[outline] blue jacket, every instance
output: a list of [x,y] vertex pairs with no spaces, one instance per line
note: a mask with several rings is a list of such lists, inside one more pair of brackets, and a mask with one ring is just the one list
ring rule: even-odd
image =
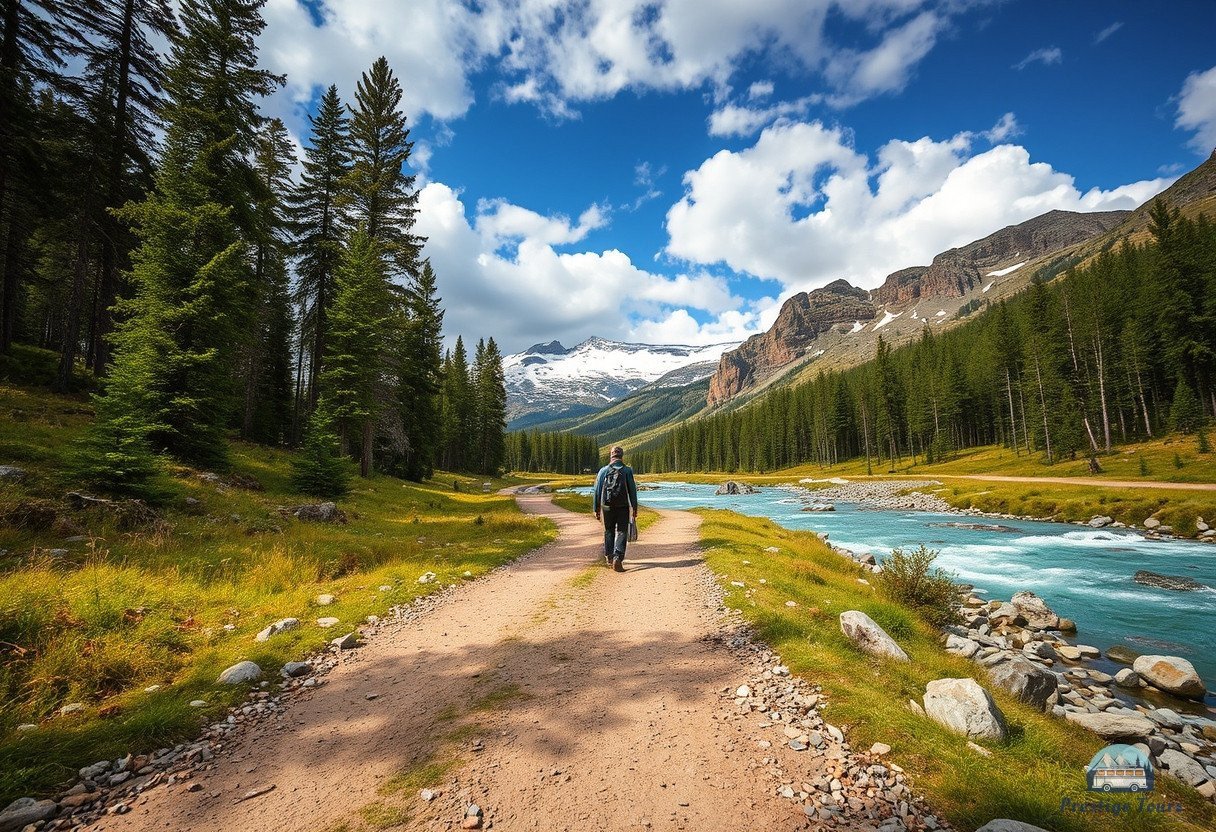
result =
[[629,497],[630,506],[636,510],[638,505],[636,484],[633,471],[630,467],[618,461],[602,468],[597,475],[593,499],[594,513],[601,513],[601,502],[603,494],[604,480],[610,467],[617,466],[623,469],[627,489]]

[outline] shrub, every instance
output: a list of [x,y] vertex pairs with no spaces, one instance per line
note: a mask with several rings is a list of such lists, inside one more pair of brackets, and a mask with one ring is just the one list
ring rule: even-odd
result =
[[1142,455],[1139,460],[1139,472],[1141,476],[1149,476],[1150,470],[1146,460]]
[[323,416],[320,407],[311,417],[304,445],[297,459],[292,461],[292,486],[300,492],[317,497],[334,498],[345,496],[348,492],[350,475],[348,463],[339,455],[337,437],[333,431],[330,420]]
[[932,565],[938,553],[922,545],[909,553],[898,547],[883,561],[882,570],[878,575],[879,585],[891,599],[910,606],[924,619],[937,626],[943,626],[957,620],[957,590],[952,575]]
[[1206,454],[1211,452],[1211,448],[1207,433],[1205,429],[1200,428],[1197,432],[1197,449],[1199,453]]

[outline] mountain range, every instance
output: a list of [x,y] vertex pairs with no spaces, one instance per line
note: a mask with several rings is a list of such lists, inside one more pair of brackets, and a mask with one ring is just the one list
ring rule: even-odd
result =
[[520,353],[507,356],[503,363],[508,402],[507,416],[510,429],[519,429],[557,420],[566,420],[592,414],[644,388],[655,390],[682,387],[709,377],[714,371],[723,352],[738,347],[738,342],[704,346],[631,344],[593,337],[569,349],[557,341],[535,345]]
[[[1132,211],[1081,213],[1054,210],[936,255],[929,264],[905,267],[890,274],[878,288],[867,291],[840,280],[788,298],[771,328],[741,343],[700,347],[621,344],[592,338],[570,351],[556,343],[539,345],[506,360],[512,428],[527,424],[596,434],[603,441],[645,442],[679,420],[721,408],[741,406],[774,384],[796,383],[821,371],[846,369],[873,358],[879,336],[895,345],[916,338],[926,326],[936,329],[949,327],[1026,288],[1035,278],[1048,280],[1125,240],[1140,243],[1148,238],[1148,203]],[[1216,213],[1216,152],[1156,197],[1190,215]],[[635,356],[639,372],[614,373],[603,369],[615,361],[631,368]]]

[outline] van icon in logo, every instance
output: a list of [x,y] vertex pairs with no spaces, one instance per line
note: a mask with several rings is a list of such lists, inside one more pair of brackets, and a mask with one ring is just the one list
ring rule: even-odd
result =
[[1113,744],[1102,749],[1093,757],[1086,770],[1089,791],[1116,792],[1130,792],[1134,793],[1152,791],[1154,779],[1153,767],[1146,753],[1136,747],[1122,744]]

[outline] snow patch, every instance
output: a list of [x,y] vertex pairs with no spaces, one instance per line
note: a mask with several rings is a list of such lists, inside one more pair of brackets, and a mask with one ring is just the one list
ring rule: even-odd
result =
[[945,310],[939,310],[936,314],[935,312],[935,317],[941,317],[946,315],[947,314]]
[[884,311],[884,316],[882,320],[873,327],[874,332],[881,329],[894,320],[902,316],[903,313],[892,313],[888,311]]
[[1023,261],[1007,268],[990,272],[986,274],[986,276],[993,277],[1002,277],[1015,271],[1025,265],[1027,261]]
[[985,287],[984,285],[982,292],[987,293],[992,287],[995,283],[995,281],[990,281]]
[[825,354],[825,350],[823,349],[819,349],[815,353],[814,352],[812,357],[819,357]]
[[865,327],[861,321],[855,321],[853,327],[848,334],[854,334],[861,331]]

